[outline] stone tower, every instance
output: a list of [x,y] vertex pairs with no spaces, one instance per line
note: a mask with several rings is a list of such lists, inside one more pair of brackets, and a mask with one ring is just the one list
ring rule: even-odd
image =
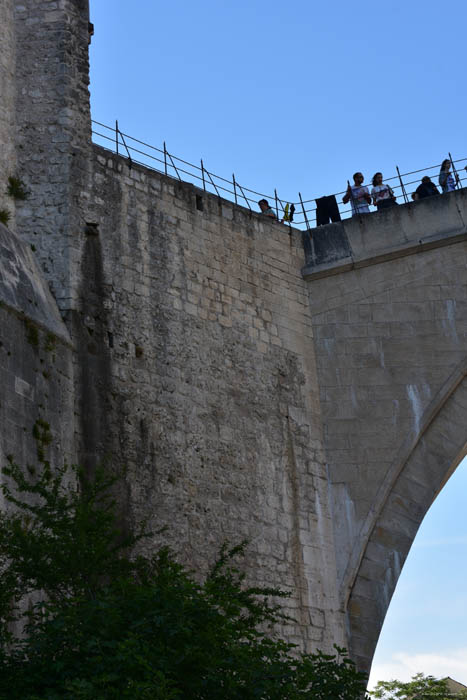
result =
[[89,32],[89,10],[87,0],[63,0],[39,3],[32,0],[16,3],[6,0],[3,12],[8,13],[12,51],[9,62],[10,75],[15,75],[8,93],[11,103],[9,114],[11,134],[9,164],[31,192],[26,204],[17,208],[16,227],[34,248],[60,308],[64,310],[71,308],[76,297],[77,265],[80,255],[80,231],[83,227],[83,208],[80,200],[88,175],[91,134],[88,84],[89,80],[88,50]]

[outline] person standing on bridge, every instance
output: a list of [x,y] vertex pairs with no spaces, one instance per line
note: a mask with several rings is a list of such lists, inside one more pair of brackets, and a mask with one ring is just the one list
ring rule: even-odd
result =
[[373,186],[371,191],[371,195],[373,199],[373,204],[377,207],[378,211],[393,206],[396,202],[396,198],[392,189],[389,185],[383,183],[383,176],[381,172],[377,172],[373,177],[372,182]]
[[423,199],[424,198],[439,194],[439,192],[437,188],[428,176],[424,176],[421,181],[421,184],[417,187],[416,191],[412,194],[412,198],[415,200]]
[[361,172],[356,172],[353,176],[354,184],[352,187],[348,181],[348,186],[342,201],[346,205],[350,199],[352,211],[352,216],[369,213],[369,205],[371,202],[371,197],[367,187],[363,185],[364,177]]
[[439,176],[439,184],[442,188],[442,192],[445,193],[455,190],[458,183],[459,179],[456,172],[456,181],[450,172],[451,164],[451,160],[448,158],[442,162],[440,171]]
[[276,215],[274,211],[270,206],[268,200],[264,199],[258,200],[258,204],[263,215],[271,218],[277,220],[277,219]]

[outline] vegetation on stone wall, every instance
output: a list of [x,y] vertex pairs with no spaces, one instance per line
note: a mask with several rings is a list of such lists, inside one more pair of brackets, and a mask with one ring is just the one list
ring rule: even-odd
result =
[[[23,470],[10,458],[3,470],[3,493],[13,508],[0,514],[0,564],[3,574],[0,584],[0,699],[12,698],[12,688],[21,700],[58,699],[92,700],[121,698],[166,700],[175,699],[270,699],[361,700],[366,679],[358,672],[343,650],[337,649],[337,656],[297,654],[292,645],[274,637],[270,628],[287,618],[271,600],[284,595],[275,589],[246,587],[244,577],[233,561],[242,554],[243,546],[222,550],[218,560],[202,584],[196,583],[191,574],[176,562],[166,548],[150,557],[128,555],[147,535],[142,527],[134,535],[125,535],[118,525],[115,503],[110,495],[117,479],[98,468],[93,479],[87,479],[82,472],[64,467],[53,472],[44,454],[51,438],[47,424],[40,420],[35,430],[40,468]],[[16,637],[11,632],[11,625],[24,620],[26,636]],[[30,599],[25,613],[24,601]]]
[[44,463],[46,459],[46,450],[52,441],[52,435],[49,423],[41,419],[37,419],[33,427],[33,436],[35,440],[37,448],[37,455],[39,463]]
[[10,220],[11,216],[10,212],[6,209],[1,207],[0,212],[0,222],[6,226]]
[[48,332],[45,339],[44,349],[48,352],[55,350],[57,341],[57,338],[54,333]]
[[29,197],[29,193],[25,186],[23,182],[19,177],[13,176],[9,176],[8,179],[7,191],[6,191],[9,196],[16,200],[25,200]]
[[37,349],[39,346],[39,331],[37,325],[33,321],[29,319],[25,319],[24,323],[26,328],[26,340],[32,347]]

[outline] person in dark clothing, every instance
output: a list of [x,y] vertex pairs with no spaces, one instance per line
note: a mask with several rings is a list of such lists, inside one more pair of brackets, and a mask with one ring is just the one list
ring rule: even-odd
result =
[[440,193],[438,189],[428,176],[424,176],[421,181],[421,183],[411,197],[415,200],[423,199]]

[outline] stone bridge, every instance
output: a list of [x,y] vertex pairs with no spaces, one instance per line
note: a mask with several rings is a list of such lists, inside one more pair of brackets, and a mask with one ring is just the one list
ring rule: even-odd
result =
[[308,282],[327,465],[332,494],[332,505],[340,601],[348,613],[352,653],[365,667],[372,656],[384,617],[402,567],[419,526],[434,499],[467,452],[467,191],[464,190],[318,228],[303,237],[307,260],[302,274]]
[[[0,207],[10,212],[9,230],[0,225],[0,458],[12,453],[23,464],[34,463],[36,452],[31,429],[38,418],[48,421],[54,439],[48,456],[53,466],[63,459],[88,465],[107,457],[112,464],[128,467],[120,495],[121,517],[129,528],[144,517],[156,536],[146,544],[149,551],[168,543],[180,559],[202,575],[213,562],[223,542],[248,539],[248,582],[280,586],[291,593],[285,604],[295,621],[279,631],[302,648],[332,650],[333,642],[348,647],[361,668],[368,670],[394,587],[421,520],[466,451],[467,194],[461,191],[316,229],[305,235],[194,187],[129,162],[91,142],[88,68],[89,14],[86,0],[4,0],[0,5],[2,28],[0,139]],[[6,194],[7,175],[20,177],[30,194],[26,201],[15,201]]]

